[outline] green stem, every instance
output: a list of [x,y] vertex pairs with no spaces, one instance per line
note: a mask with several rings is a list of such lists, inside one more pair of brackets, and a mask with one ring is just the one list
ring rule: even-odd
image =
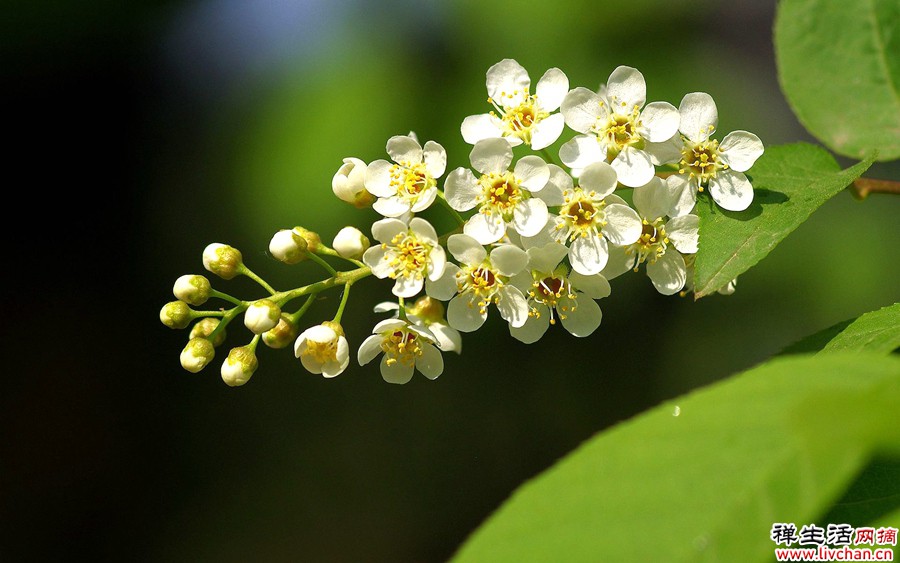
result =
[[251,341],[247,346],[250,350],[251,352],[255,353],[257,346],[258,343],[260,339],[261,335],[257,334],[256,334]]
[[882,193],[900,195],[900,182],[868,178],[859,178],[848,187],[856,199],[863,200],[871,193]]
[[248,305],[244,304],[225,312],[222,319],[216,327],[206,338],[212,342],[214,342],[216,337],[220,332],[224,331],[226,326],[238,315],[246,309]]
[[398,297],[398,315],[400,320],[408,321],[405,305],[405,301],[403,297]]
[[292,324],[296,324],[299,320],[306,312],[311,306],[314,302],[317,294],[310,294],[305,302],[299,310],[289,316],[289,318]]
[[228,301],[235,305],[243,305],[242,301],[232,296],[216,290],[210,290],[210,296],[218,298],[223,300]]
[[353,282],[349,282],[345,284],[344,290],[342,296],[341,302],[333,320],[333,322],[339,324],[349,298],[350,290]]
[[439,244],[446,245],[447,242],[450,236],[464,232],[463,231],[463,226],[461,225],[453,230],[440,236],[438,240]]
[[277,293],[270,285],[248,268],[242,263],[239,268],[239,273],[244,275],[250,278],[256,282],[270,293],[270,295],[274,295]]
[[[203,311],[191,310],[191,318],[194,319],[208,317],[223,317],[227,314],[225,312],[220,310],[210,311]],[[243,305],[241,302],[239,305]]]
[[333,276],[337,274],[337,271],[329,264],[326,261],[315,254],[309,252],[308,255],[311,260],[319,265],[329,273]]
[[336,257],[349,262],[359,267],[363,267],[366,265],[364,263],[358,260],[344,257],[342,256],[336,251],[328,247],[322,245],[317,248],[316,254],[320,255]]
[[548,164],[553,164],[559,166],[559,164],[549,151],[545,148],[539,150],[543,156]]
[[465,221],[462,217],[456,210],[452,208],[447,200],[445,195],[442,190],[437,190],[437,198],[441,203],[448,211],[457,223],[460,226],[464,225]]
[[336,275],[327,279],[291,290],[277,293],[272,296],[273,300],[281,306],[298,297],[305,295],[315,294],[328,289],[337,285],[345,285],[349,283],[353,283],[372,274],[371,270],[367,265],[354,270],[345,272],[337,272]]

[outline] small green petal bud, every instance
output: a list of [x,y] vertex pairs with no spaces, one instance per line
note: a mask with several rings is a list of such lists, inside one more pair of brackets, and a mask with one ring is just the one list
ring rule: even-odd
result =
[[[190,335],[190,338],[208,338],[220,323],[220,319],[211,317],[206,317],[197,322],[192,328]],[[226,337],[226,331],[222,329],[211,343],[216,347],[220,346],[224,341]]]
[[244,385],[251,377],[258,367],[258,360],[252,347],[250,346],[244,346],[231,349],[226,359],[221,368],[221,377],[226,384],[232,387]]
[[213,345],[210,341],[204,338],[192,338],[187,344],[181,353],[180,358],[182,367],[189,372],[196,373],[202,370],[213,358],[215,353]]
[[192,311],[188,305],[182,301],[172,301],[163,306],[160,312],[160,319],[163,324],[174,329],[182,329],[187,327],[192,318]]
[[370,244],[369,240],[362,232],[355,228],[349,226],[340,230],[333,240],[333,249],[341,256],[348,259],[360,259],[365,251],[369,248]]
[[209,298],[211,290],[211,285],[208,279],[201,275],[183,275],[178,278],[174,284],[173,293],[178,299],[191,305],[198,306],[206,302]]
[[283,229],[274,235],[270,242],[269,247],[270,254],[278,260],[287,264],[295,264],[307,258],[307,244],[305,239],[293,230]]
[[224,279],[228,280],[233,278],[240,273],[240,267],[242,264],[242,256],[241,252],[230,246],[218,243],[212,243],[206,247],[203,253],[203,264],[206,269]]
[[423,320],[427,325],[435,322],[444,322],[445,306],[438,300],[428,296],[423,296],[416,300],[412,306],[407,307],[407,312],[416,316]]
[[278,324],[281,314],[281,309],[276,303],[269,299],[261,299],[251,304],[245,312],[244,317],[244,322],[246,327],[255,334],[261,334],[273,328]]
[[317,233],[298,226],[293,228],[293,231],[304,239],[307,244],[307,249],[309,252],[316,253],[321,242],[321,238]]
[[284,348],[293,343],[299,333],[299,327],[289,320],[289,316],[283,313],[275,327],[267,331],[262,334],[262,341],[271,348],[276,349]]
[[365,181],[367,166],[361,159],[351,157],[343,159],[343,164],[335,174],[332,181],[333,192],[338,198],[359,208],[369,208],[377,198],[365,189]]

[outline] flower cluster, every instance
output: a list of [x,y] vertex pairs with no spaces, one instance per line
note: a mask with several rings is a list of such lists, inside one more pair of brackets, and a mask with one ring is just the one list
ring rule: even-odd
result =
[[[341,322],[352,284],[368,276],[391,280],[394,300],[376,305],[375,313],[390,313],[357,348],[356,361],[363,366],[382,354],[380,370],[385,382],[407,383],[416,371],[433,380],[444,372],[443,352],[462,352],[462,334],[480,329],[494,308],[508,326],[512,337],[526,344],[535,343],[556,323],[576,337],[587,337],[600,327],[602,313],[598,301],[611,295],[610,279],[643,267],[655,290],[667,296],[692,291],[694,256],[698,249],[699,217],[693,213],[700,193],[706,190],[714,203],[728,211],[744,211],[753,201],[753,187],[745,174],[764,151],[758,136],[738,130],[714,140],[718,110],[710,95],[699,92],[686,94],[677,108],[666,101],[647,102],[645,78],[636,68],[618,66],[598,91],[570,85],[561,69],[547,69],[532,91],[529,73],[513,59],[504,59],[487,70],[486,83],[490,112],[465,117],[459,130],[471,147],[467,164],[447,171],[448,156],[443,146],[431,140],[422,144],[414,133],[391,137],[386,144],[387,159],[345,158],[331,181],[334,195],[357,208],[373,208],[381,217],[367,229],[373,241],[355,226],[341,229],[328,247],[316,233],[297,227],[276,232],[268,248],[272,257],[286,264],[315,263],[329,275],[320,282],[279,292],[245,266],[241,252],[225,244],[210,244],[202,255],[205,269],[226,280],[242,274],[258,282],[268,295],[247,302],[215,290],[203,275],[185,275],[175,281],[175,300],[164,306],[159,319],[170,328],[185,328],[196,320],[180,360],[186,371],[198,372],[211,362],[230,322],[240,314],[253,336],[249,344],[231,349],[221,368],[222,379],[231,387],[245,384],[257,368],[257,342],[272,348],[292,347],[305,370],[331,379],[347,369],[352,351]],[[301,321],[320,293],[338,286],[344,290],[335,316],[301,331]],[[454,231],[440,235],[426,217],[438,203],[459,225]],[[232,304],[232,309],[195,310],[212,297]],[[554,155],[547,149],[559,141],[566,127],[575,132]],[[306,299],[293,313],[285,311],[292,300]],[[336,261],[353,268],[338,271]]]

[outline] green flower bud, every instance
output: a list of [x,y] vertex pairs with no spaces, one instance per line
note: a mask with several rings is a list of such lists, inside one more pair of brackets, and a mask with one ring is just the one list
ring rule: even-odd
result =
[[445,307],[441,301],[428,296],[422,296],[411,306],[407,306],[407,312],[416,316],[423,320],[427,325],[436,322],[444,322]]
[[181,301],[172,301],[163,306],[160,312],[160,319],[163,324],[174,329],[182,329],[187,327],[191,320],[193,312],[185,302]]
[[321,243],[321,239],[318,233],[308,230],[298,226],[291,229],[305,240],[307,244],[307,249],[309,252],[316,253]]
[[183,275],[178,278],[174,284],[173,293],[178,299],[191,305],[198,306],[206,302],[209,298],[211,290],[211,285],[208,279],[201,275]]
[[[190,335],[190,338],[208,338],[211,333],[217,328],[220,322],[220,319],[211,317],[206,317],[197,322],[192,328]],[[226,337],[226,332],[224,329],[218,333],[212,343],[216,347],[220,346],[224,341]]]
[[240,268],[242,265],[242,254],[236,249],[230,246],[218,243],[212,243],[206,247],[203,253],[203,264],[206,269],[224,279],[228,280],[233,278],[240,273]]
[[189,372],[196,373],[204,369],[213,358],[215,353],[213,344],[205,338],[191,338],[181,353],[180,358],[182,367]]
[[266,346],[275,349],[285,348],[294,342],[299,332],[299,327],[289,320],[289,315],[282,313],[277,325],[273,328],[267,331],[262,334],[262,340]]
[[261,334],[273,328],[278,324],[281,314],[281,309],[276,303],[269,299],[261,299],[251,304],[245,312],[244,317],[244,322],[246,327],[255,334]]
[[343,158],[343,164],[335,174],[332,181],[333,192],[338,198],[359,208],[369,208],[377,198],[365,189],[365,182],[367,167],[366,163],[357,158]]
[[221,368],[221,377],[226,384],[232,387],[244,385],[251,377],[258,367],[258,360],[252,347],[248,345],[231,349],[226,359]]
[[287,264],[295,264],[307,258],[307,243],[305,239],[293,230],[283,229],[276,233],[271,240],[269,246],[269,250],[272,256],[278,260]]
[[340,230],[333,240],[333,249],[341,256],[348,259],[360,259],[365,251],[369,248],[370,244],[369,240],[362,232],[355,228],[349,226]]

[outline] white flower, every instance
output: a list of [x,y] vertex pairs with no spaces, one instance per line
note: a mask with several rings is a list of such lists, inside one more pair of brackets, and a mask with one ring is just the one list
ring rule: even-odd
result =
[[358,158],[349,157],[343,159],[343,164],[334,175],[332,182],[333,193],[340,199],[359,208],[369,207],[376,199],[365,187],[367,164]]
[[418,217],[411,219],[408,226],[398,219],[387,218],[373,223],[372,234],[381,244],[369,248],[363,256],[363,262],[372,269],[372,273],[380,279],[389,278],[396,280],[391,292],[400,297],[413,297],[421,291],[423,286],[440,278],[445,273],[446,257],[443,247],[439,244],[437,235],[433,227],[425,220]]
[[373,330],[373,334],[364,341],[358,351],[358,360],[360,365],[365,365],[383,351],[384,356],[381,362],[380,369],[383,379],[388,383],[404,384],[411,380],[415,368],[432,381],[443,372],[443,359],[440,352],[434,345],[435,337],[427,328],[413,325],[407,321],[399,319],[388,319],[378,323]]
[[[462,340],[460,332],[446,324],[444,305],[439,301],[429,296],[424,296],[417,299],[413,305],[405,307],[409,321],[416,325],[425,327],[432,332],[441,351],[446,352],[453,351],[459,354],[462,348]],[[393,318],[399,318],[399,305],[395,302],[382,302],[375,306],[374,311],[377,313],[394,312]]]
[[360,231],[354,227],[349,226],[341,229],[334,238],[332,246],[335,251],[342,257],[348,259],[360,259],[365,251],[370,247],[370,240]]
[[494,247],[489,256],[484,247],[471,237],[464,234],[457,234],[448,238],[448,248],[453,256],[462,264],[462,268],[448,264],[443,277],[433,285],[429,294],[437,299],[444,300],[451,299],[447,311],[447,318],[452,327],[463,332],[475,331],[482,326],[487,317],[487,308],[492,302],[496,305],[501,315],[511,326],[521,327],[527,319],[528,307],[524,296],[520,290],[509,283],[509,278],[524,270],[528,260],[526,252],[513,245],[505,244]]
[[344,371],[349,363],[349,346],[340,323],[326,322],[310,328],[301,333],[296,340],[294,349],[296,357],[300,359],[305,369],[314,374],[321,374],[327,378],[335,377]]
[[273,301],[269,299],[260,299],[250,304],[244,314],[244,323],[247,328],[255,334],[261,334],[269,330],[277,325],[281,315],[280,307]]
[[668,190],[665,183],[657,177],[650,184],[634,192],[634,203],[642,222],[642,231],[638,241],[624,247],[611,247],[610,252],[610,259],[604,272],[610,279],[630,269],[637,271],[639,264],[646,263],[646,271],[655,288],[663,295],[672,295],[682,290],[687,282],[687,270],[685,256],[695,254],[698,248],[698,235],[699,217],[691,214],[681,216],[665,221],[665,216],[671,205]]
[[567,248],[557,243],[550,243],[541,247],[530,248],[527,252],[529,259],[528,270],[510,280],[528,294],[529,313],[525,324],[520,328],[510,327],[510,335],[527,344],[535,342],[541,338],[551,324],[556,324],[557,316],[565,329],[576,337],[585,337],[591,334],[599,327],[602,317],[601,309],[594,300],[609,296],[611,287],[605,278],[599,274],[588,276],[571,271],[562,261],[567,255]]
[[681,134],[680,142],[681,156],[678,174],[667,178],[670,187],[677,195],[671,215],[682,215],[690,212],[696,202],[697,193],[707,187],[714,201],[725,210],[740,211],[747,209],[753,200],[753,188],[745,173],[764,152],[764,146],[757,136],[746,131],[734,131],[725,136],[721,142],[709,139],[717,126],[717,108],[711,96],[701,92],[687,94],[682,100],[679,111],[681,115],[679,130]]
[[482,244],[491,244],[501,239],[511,224],[521,236],[532,236],[543,228],[548,219],[547,206],[541,199],[532,197],[532,193],[540,191],[547,183],[550,177],[550,167],[538,156],[526,156],[518,160],[512,173],[508,169],[513,159],[513,150],[504,139],[491,138],[477,142],[470,154],[471,165],[482,175],[477,179],[470,169],[460,167],[449,174],[445,184],[446,198],[451,207],[458,211],[467,211],[478,206],[478,212],[465,223],[464,232]]
[[569,92],[562,103],[561,112],[568,126],[583,135],[576,136],[560,148],[560,159],[577,174],[592,162],[609,161],[617,173],[619,182],[626,186],[637,188],[646,184],[655,173],[654,165],[677,161],[677,154],[667,142],[677,133],[679,121],[678,109],[666,102],[653,102],[646,105],[646,85],[643,75],[633,67],[620,66],[611,73],[604,95],[579,87]]
[[616,173],[609,164],[599,162],[586,166],[580,178],[580,186],[567,190],[563,193],[564,201],[558,216],[553,217],[550,233],[555,240],[563,244],[570,243],[568,254],[570,263],[575,271],[586,276],[601,273],[608,260],[608,240],[615,244],[630,244],[636,241],[641,233],[641,221],[636,212],[627,205],[624,200],[612,194],[616,186]]
[[258,367],[258,361],[253,346],[248,345],[231,349],[225,361],[222,365],[220,371],[223,381],[228,385],[232,387],[241,386],[247,383]]
[[386,150],[395,164],[382,160],[376,160],[367,167],[365,185],[367,190],[379,198],[372,206],[380,214],[387,217],[398,217],[408,212],[419,212],[430,206],[437,194],[436,179],[445,173],[447,158],[446,151],[441,145],[433,141],[425,142],[424,150],[413,136],[395,136],[387,141]]
[[559,138],[564,126],[564,120],[561,114],[550,115],[558,109],[569,88],[569,80],[559,68],[550,68],[537,83],[535,95],[530,93],[530,78],[526,70],[513,59],[505,59],[489,68],[486,74],[486,83],[490,102],[497,111],[468,117],[462,122],[461,130],[464,140],[471,145],[483,139],[504,137],[512,147],[525,143],[537,151],[552,144]]

